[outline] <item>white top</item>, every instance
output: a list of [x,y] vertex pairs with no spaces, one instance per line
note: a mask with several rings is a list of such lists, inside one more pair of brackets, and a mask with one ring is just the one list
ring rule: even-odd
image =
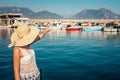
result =
[[20,49],[22,52],[24,56],[20,59],[20,74],[21,80],[41,80],[36,78],[39,78],[40,73],[38,69],[36,64],[35,53],[33,49],[26,49],[20,48]]

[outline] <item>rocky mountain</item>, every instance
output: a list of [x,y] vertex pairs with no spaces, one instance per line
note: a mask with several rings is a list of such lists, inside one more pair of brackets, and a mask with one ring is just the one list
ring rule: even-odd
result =
[[0,14],[9,13],[21,13],[26,17],[33,19],[59,19],[63,18],[63,17],[55,13],[52,13],[47,11],[43,11],[35,12],[27,8],[23,7],[0,7]]
[[55,13],[52,13],[48,11],[41,11],[35,14],[37,15],[34,16],[35,20],[36,18],[43,19],[62,19],[63,17]]
[[102,9],[95,10],[91,9],[87,9],[83,10],[72,17],[72,18],[81,19],[116,19],[114,18],[120,19],[120,15],[118,15],[107,9],[101,8]]
[[[35,12],[25,7],[0,7],[0,14],[9,13],[21,13],[26,17],[33,19],[61,19],[65,18],[63,17],[62,16],[55,13],[52,13],[48,11],[43,11]],[[107,9],[102,8],[97,10],[93,9],[85,9],[73,16],[70,18],[79,19],[116,19],[114,18],[120,19],[120,15],[118,15]]]

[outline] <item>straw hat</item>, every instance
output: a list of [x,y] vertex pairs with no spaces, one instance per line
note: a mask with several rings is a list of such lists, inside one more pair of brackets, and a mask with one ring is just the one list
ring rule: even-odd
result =
[[37,36],[39,32],[39,29],[33,26],[29,26],[24,24],[18,24],[18,28],[12,33],[11,38],[11,44],[8,45],[8,47],[17,46],[25,46],[30,44],[34,41]]

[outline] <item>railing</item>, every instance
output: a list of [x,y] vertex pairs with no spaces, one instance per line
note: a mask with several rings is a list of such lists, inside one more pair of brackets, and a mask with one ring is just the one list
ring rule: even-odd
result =
[[40,76],[40,80],[42,80],[42,68],[39,68]]

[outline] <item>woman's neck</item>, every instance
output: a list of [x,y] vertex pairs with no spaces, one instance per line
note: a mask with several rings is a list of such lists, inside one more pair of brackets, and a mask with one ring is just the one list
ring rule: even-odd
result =
[[23,47],[19,47],[25,49],[30,49],[30,46],[21,46]]

